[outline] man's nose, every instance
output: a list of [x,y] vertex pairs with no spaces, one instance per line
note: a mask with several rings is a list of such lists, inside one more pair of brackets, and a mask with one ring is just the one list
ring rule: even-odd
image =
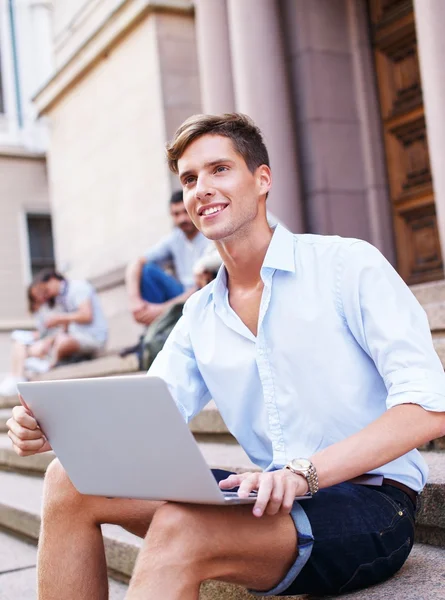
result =
[[210,197],[214,195],[214,190],[213,190],[207,177],[205,176],[198,177],[195,189],[195,194],[198,199],[202,199],[206,197]]

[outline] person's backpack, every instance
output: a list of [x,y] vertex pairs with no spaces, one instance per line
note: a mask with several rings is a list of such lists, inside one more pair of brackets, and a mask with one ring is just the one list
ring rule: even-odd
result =
[[170,333],[182,315],[184,303],[181,302],[173,305],[169,308],[149,325],[147,330],[141,339],[140,349],[138,353],[139,357],[139,366],[140,370],[148,370],[159,352],[163,347]]

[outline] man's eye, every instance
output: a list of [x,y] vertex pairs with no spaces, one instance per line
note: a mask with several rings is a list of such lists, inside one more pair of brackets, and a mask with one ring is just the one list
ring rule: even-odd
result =
[[189,177],[188,177],[184,180],[184,184],[187,185],[189,185],[195,181],[195,177],[191,176]]
[[227,167],[223,166],[218,166],[215,170],[215,172],[222,172],[227,170]]

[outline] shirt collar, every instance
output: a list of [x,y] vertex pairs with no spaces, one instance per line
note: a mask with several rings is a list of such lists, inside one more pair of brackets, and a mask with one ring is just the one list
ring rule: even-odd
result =
[[[273,229],[273,235],[266,254],[261,270],[266,269],[276,269],[295,273],[294,239],[294,235],[282,225],[278,224]],[[208,302],[213,298],[216,302],[223,301],[227,292],[227,274],[224,263],[220,268],[214,281],[211,293],[209,295]]]
[[294,235],[282,225],[278,224],[274,228],[274,232],[270,243],[262,266],[262,270],[268,268],[291,272],[295,273],[294,239]]

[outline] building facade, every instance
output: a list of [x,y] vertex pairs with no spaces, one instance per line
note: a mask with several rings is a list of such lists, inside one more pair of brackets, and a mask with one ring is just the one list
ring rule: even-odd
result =
[[442,246],[445,242],[445,172],[440,165],[445,144],[445,126],[440,113],[445,97],[443,70],[445,43],[439,27],[445,16],[444,0],[105,0],[57,0],[53,15],[53,50],[55,66],[52,76],[34,97],[37,113],[50,121],[48,164],[56,259],[68,276],[89,278],[98,286],[111,326],[110,349],[134,342],[139,331],[129,317],[123,282],[124,266],[169,230],[168,197],[178,183],[167,170],[163,146],[186,116],[199,112],[246,112],[262,127],[271,156],[274,184],[268,201],[270,210],[293,230],[364,238],[378,247],[410,285],[443,279]]
[[0,288],[0,373],[8,370],[11,331],[17,328],[31,327],[33,323],[27,307],[26,287],[31,281],[32,273],[42,266],[53,264],[50,209],[46,169],[47,128],[44,119],[38,119],[32,97],[49,76],[53,69],[52,59],[51,6],[50,2],[31,0],[0,0],[0,232],[0,270],[2,284]]

